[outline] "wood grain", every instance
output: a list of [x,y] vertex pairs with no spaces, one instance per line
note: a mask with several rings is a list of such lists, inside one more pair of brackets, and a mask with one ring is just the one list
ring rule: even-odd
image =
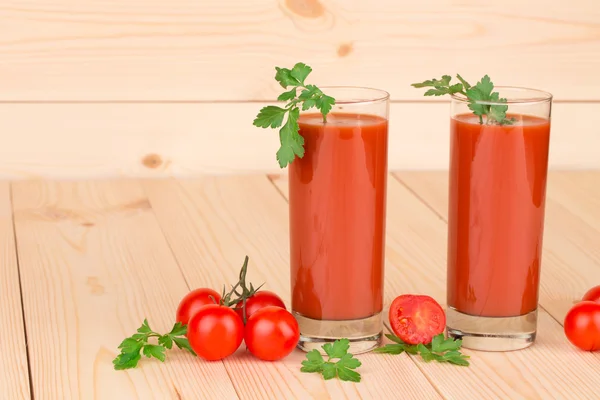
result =
[[[562,328],[542,309],[540,313],[538,337],[535,345],[519,352],[497,353],[466,351],[471,357],[472,365],[468,368],[458,368],[454,366],[430,364],[414,359],[416,363],[444,397],[454,399],[554,399],[571,398],[592,399],[600,388],[600,371],[597,367],[598,358],[591,354],[574,350],[562,333]],[[446,223],[404,186],[390,176],[388,180],[386,270],[386,300],[404,293],[426,293],[445,305],[446,249]],[[287,179],[274,179],[282,193],[287,193]]]
[[582,100],[599,100],[600,84],[595,77],[600,65],[600,14],[595,0],[552,1],[550,5],[544,0],[489,2],[430,0],[409,3],[392,0],[361,1],[321,0],[257,0],[203,1],[185,0],[140,2],[136,0],[80,2],[65,0],[4,0],[0,9],[2,36],[0,43],[0,99],[8,100],[274,100],[279,89],[273,78],[275,65],[288,66],[302,60],[315,68],[314,81],[320,84],[364,85],[389,89],[394,99],[413,100],[422,98],[421,92],[410,88],[410,83],[449,73],[460,73],[474,81],[487,72],[499,84],[535,87],[553,92],[559,99]]
[[[7,132],[0,148],[0,178],[22,179],[27,178],[97,178],[130,176],[141,177],[161,177],[168,176],[189,177],[204,174],[241,174],[258,172],[281,173],[274,156],[279,145],[277,131],[252,127],[252,121],[264,103],[238,103],[233,104],[0,104],[0,131]],[[449,149],[449,104],[406,103],[391,105],[389,151],[389,166],[390,170],[425,169],[447,169]],[[556,104],[553,113],[550,167],[559,169],[600,168],[600,158],[597,150],[600,146],[600,136],[596,127],[600,126],[600,103],[588,104]]]
[[[566,314],[573,304],[592,286],[600,283],[600,251],[597,244],[600,243],[600,231],[593,228],[600,216],[598,209],[593,207],[594,199],[594,189],[591,180],[598,179],[599,174],[582,172],[575,174],[560,172],[551,172],[548,179],[548,194],[546,205],[542,275],[540,290],[540,303],[561,325]],[[447,219],[448,176],[446,172],[402,172],[394,174],[426,203],[443,219]],[[568,209],[556,201],[556,196],[562,196],[566,193],[573,193],[572,199],[581,198],[568,204]],[[576,214],[577,204],[582,204],[589,212],[584,219]]]
[[[238,177],[208,177],[197,180],[151,180],[144,183],[149,198],[169,242],[187,280],[193,288],[208,285],[215,287],[234,281],[245,255],[250,257],[249,279],[256,284],[266,282],[265,288],[279,293],[289,306],[289,268],[287,203],[265,176],[249,175]],[[402,399],[435,399],[440,397],[415,365],[406,357],[389,357],[373,354],[361,355],[363,381],[358,384],[345,383],[335,380],[324,382],[320,376],[301,373],[299,369],[305,354],[297,350],[282,361],[271,363],[259,362],[241,348],[236,355],[224,361],[241,398],[247,399],[362,398],[384,399],[398,398],[398,388],[402,388]],[[390,375],[395,381],[390,386]]]
[[59,182],[28,181],[13,184],[13,192],[16,232],[21,271],[34,394],[36,398],[77,399],[156,399],[211,398],[238,399],[222,363],[204,363],[181,351],[171,350],[164,365],[154,360],[143,359],[136,370],[114,372],[112,362],[120,342],[135,331],[146,316],[152,328],[164,332],[172,327],[177,304],[188,288],[163,236],[141,187],[137,181]]
[[20,400],[30,399],[28,364],[23,318],[18,267],[14,236],[9,184],[5,182],[0,182],[0,288],[0,385],[2,396],[12,399]]
[[[578,174],[574,174],[564,171],[557,171],[551,175],[551,180],[548,187],[548,192],[550,196],[563,206],[568,208],[578,219],[582,228],[586,225],[592,228],[600,234],[600,171],[583,171]],[[600,248],[597,246],[591,246],[590,250],[595,252],[595,257],[600,265]],[[600,284],[600,277],[598,281]]]

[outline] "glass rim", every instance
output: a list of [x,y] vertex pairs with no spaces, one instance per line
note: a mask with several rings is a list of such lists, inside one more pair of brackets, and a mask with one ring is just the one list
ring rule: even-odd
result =
[[339,100],[334,96],[330,96],[335,98],[335,105],[346,104],[363,104],[383,102],[389,100],[390,96],[389,92],[384,90],[375,88],[359,86],[318,86],[326,95],[330,95],[327,92],[328,89],[337,90],[360,90],[373,93],[373,96],[358,100]]
[[[494,89],[507,90],[511,90],[517,92],[537,94],[538,95],[534,97],[512,98],[506,98],[507,102],[481,101],[477,101],[476,104],[491,105],[523,104],[533,104],[550,102],[553,100],[553,96],[550,92],[526,87],[510,86],[495,86]],[[452,99],[464,103],[469,103],[469,100],[462,94],[451,94]]]

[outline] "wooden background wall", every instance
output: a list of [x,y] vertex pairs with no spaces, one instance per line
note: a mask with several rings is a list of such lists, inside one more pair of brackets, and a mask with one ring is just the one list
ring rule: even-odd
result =
[[275,98],[279,90],[274,78],[274,66],[290,66],[300,60],[315,68],[311,78],[317,85],[363,85],[387,89],[391,94],[390,169],[445,169],[448,161],[448,102],[426,99],[409,83],[445,74],[460,73],[474,81],[487,72],[497,84],[532,86],[555,94],[550,162],[552,168],[600,168],[600,0],[370,0],[1,0],[0,7],[0,177],[98,177],[120,175],[152,176],[178,174],[279,171],[274,156],[278,143],[277,132],[252,128],[252,119],[261,106]]

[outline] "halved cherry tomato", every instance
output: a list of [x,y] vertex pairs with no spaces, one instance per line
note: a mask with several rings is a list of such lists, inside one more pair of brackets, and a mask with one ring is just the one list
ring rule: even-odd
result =
[[585,301],[592,301],[600,303],[600,285],[599,285],[592,288],[583,296],[582,300]]
[[186,325],[194,314],[204,306],[217,303],[222,299],[219,293],[212,289],[206,288],[200,288],[189,292],[180,302],[176,314],[176,321]]
[[405,342],[409,344],[427,344],[431,342],[433,337],[443,332],[446,324],[446,317],[443,309],[434,299],[429,296],[423,295],[400,295],[391,304],[389,312],[389,319],[392,329],[397,336]]
[[[253,314],[257,311],[265,307],[270,306],[276,306],[281,308],[286,309],[285,305],[283,301],[278,295],[274,293],[269,291],[264,290],[257,292],[252,296],[246,300],[246,321]],[[243,312],[242,310],[243,302],[241,301],[237,303],[237,304],[235,309],[239,316],[243,318]]]
[[234,353],[238,348],[243,340],[244,332],[244,326],[241,318],[230,308],[219,305],[214,304],[204,306],[196,313],[192,317],[189,321],[187,335],[190,345],[197,355],[207,360],[213,361],[222,359]]
[[600,303],[589,301],[583,301],[574,305],[567,314],[564,321],[564,330],[567,337],[570,342],[577,347],[583,350],[590,351],[600,350]]
[[277,306],[267,306],[255,312],[248,320],[245,329],[244,341],[249,351],[261,360],[271,361],[278,360],[290,354],[296,346],[299,340],[299,327],[297,321],[289,311]]

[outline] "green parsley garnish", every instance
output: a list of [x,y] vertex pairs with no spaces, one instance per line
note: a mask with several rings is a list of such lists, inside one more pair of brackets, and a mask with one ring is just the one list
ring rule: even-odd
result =
[[[142,325],[132,336],[125,339],[118,347],[122,352],[113,360],[114,370],[122,370],[136,367],[141,358],[141,353],[149,358],[155,358],[162,362],[165,362],[165,353],[166,349],[171,349],[174,343],[178,348],[187,350],[194,355],[196,355],[190,346],[188,340],[185,336],[187,332],[187,326],[177,322],[169,333],[162,335],[153,331],[149,326],[148,322],[145,318]],[[157,344],[149,344],[149,339],[153,337],[157,337]]]
[[488,75],[485,75],[476,85],[472,86],[465,80],[461,76],[457,74],[457,78],[460,83],[451,84],[451,76],[447,75],[442,76],[441,80],[435,79],[429,80],[419,83],[415,83],[410,86],[417,88],[432,87],[424,93],[425,96],[439,96],[448,94],[452,95],[458,93],[464,95],[469,100],[469,107],[479,118],[480,124],[483,124],[483,116],[487,117],[486,124],[495,123],[502,125],[511,125],[515,120],[506,118],[506,113],[508,109],[508,105],[494,104],[485,104],[486,102],[499,103],[507,103],[506,99],[500,97],[498,92],[493,92],[494,86]]
[[[335,104],[335,98],[325,95],[316,85],[305,84],[306,77],[312,72],[312,68],[303,63],[296,63],[292,69],[276,67],[276,73],[275,78],[284,89],[292,88],[278,96],[278,101],[287,101],[286,107],[272,106],[263,107],[259,112],[253,123],[256,127],[267,128],[277,128],[283,126],[279,132],[281,146],[276,154],[277,159],[281,168],[285,167],[293,161],[296,156],[302,158],[304,154],[304,139],[299,133],[298,121],[300,114],[300,104],[303,111],[316,107],[321,113],[325,123],[327,115]],[[287,114],[287,119],[284,125],[283,121]]]
[[[349,339],[340,339],[330,343],[326,343],[322,347],[328,356],[327,362],[322,356],[318,350],[312,350],[306,354],[306,360],[302,361],[301,372],[312,373],[320,373],[325,380],[333,379],[337,376],[340,380],[346,381],[361,382],[361,375],[354,370],[361,366],[361,362],[348,352],[349,346]],[[339,360],[337,362],[331,361],[335,359]]]
[[393,341],[393,344],[388,344],[382,347],[375,349],[374,352],[392,354],[396,355],[405,352],[409,354],[416,355],[420,354],[421,358],[426,362],[434,361],[441,362],[446,362],[457,365],[464,366],[469,366],[469,357],[459,352],[462,344],[462,340],[456,340],[452,338],[444,338],[443,334],[436,335],[430,344],[424,345],[425,344],[411,345],[406,343],[396,336],[387,333],[386,337]]

